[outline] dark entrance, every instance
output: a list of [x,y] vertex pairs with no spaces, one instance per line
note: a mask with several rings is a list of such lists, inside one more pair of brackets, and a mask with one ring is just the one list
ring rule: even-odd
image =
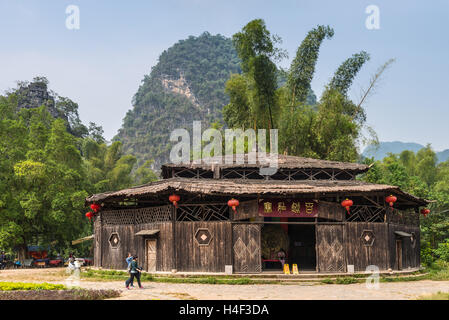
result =
[[313,225],[289,225],[288,228],[289,243],[288,258],[288,262],[291,268],[293,264],[297,264],[299,271],[316,271],[316,254],[315,243],[316,245],[315,226]]

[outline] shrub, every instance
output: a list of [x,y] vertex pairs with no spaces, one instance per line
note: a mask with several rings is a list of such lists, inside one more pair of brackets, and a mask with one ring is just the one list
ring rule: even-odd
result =
[[329,278],[326,278],[320,281],[323,283],[326,284],[333,284],[334,282],[333,280]]
[[31,283],[11,282],[0,282],[0,291],[4,291],[25,290],[63,290],[68,289],[63,285],[59,284],[41,283]]
[[356,283],[360,282],[356,279],[352,277],[343,277],[341,278],[337,278],[335,282],[337,284],[350,284]]
[[433,251],[431,247],[429,242],[426,242],[421,244],[421,261],[425,266],[429,266],[433,263],[434,259],[433,255]]
[[438,244],[438,248],[434,250],[435,255],[437,255],[440,259],[444,261],[449,262],[449,239],[446,239],[446,241]]

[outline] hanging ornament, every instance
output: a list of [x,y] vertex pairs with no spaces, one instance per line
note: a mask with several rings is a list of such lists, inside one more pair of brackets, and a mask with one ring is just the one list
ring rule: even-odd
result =
[[85,214],[85,216],[89,218],[90,221],[93,216],[94,218],[94,213],[93,213],[90,211]]
[[239,206],[239,201],[236,199],[233,198],[228,201],[228,205],[230,208],[231,206],[234,211],[235,213],[236,211],[236,207]]
[[423,216],[425,217],[430,213],[430,209],[424,208],[420,210],[421,214],[425,215]]
[[397,201],[397,197],[396,197],[392,195],[388,196],[385,199],[386,202],[389,203],[390,207],[393,207],[394,203]]
[[173,205],[177,208],[178,208],[178,203],[180,200],[180,196],[176,194],[173,194],[169,196],[169,201],[172,202]]
[[102,207],[98,204],[91,204],[90,207],[96,214],[101,208]]
[[348,215],[350,212],[350,208],[353,204],[353,201],[347,198],[341,202],[341,205],[346,208]]

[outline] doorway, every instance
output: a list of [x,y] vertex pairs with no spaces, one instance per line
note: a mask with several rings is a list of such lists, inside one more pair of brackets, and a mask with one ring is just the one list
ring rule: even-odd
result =
[[262,266],[264,271],[275,272],[283,272],[283,266],[280,255],[285,255],[285,263],[289,264],[290,271],[296,263],[299,272],[304,271],[316,271],[316,242],[315,225],[305,224],[266,224],[262,229]]
[[396,263],[398,270],[402,270],[402,239],[400,240],[396,240]]
[[146,242],[146,249],[147,267],[147,271],[150,272],[154,272],[156,271],[157,251],[157,240],[155,239],[147,239]]
[[296,264],[299,271],[316,271],[316,242],[315,225],[289,225],[288,230],[289,240],[288,261],[290,265]]

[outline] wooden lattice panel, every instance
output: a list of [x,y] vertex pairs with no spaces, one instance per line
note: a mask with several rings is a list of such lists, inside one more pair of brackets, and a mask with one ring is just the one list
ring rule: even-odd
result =
[[152,207],[148,208],[140,209],[135,213],[135,223],[138,224],[149,223],[170,221],[171,219],[172,206],[167,205],[167,206]]
[[135,210],[133,209],[127,209],[129,210],[124,210],[106,211],[102,212],[102,219],[104,224],[107,225],[123,225],[134,224],[134,214]]
[[384,222],[385,208],[380,206],[362,205],[355,205],[351,207],[349,216],[347,216],[347,221],[356,222]]
[[122,210],[106,211],[102,212],[102,220],[105,225],[126,225],[139,224],[171,221],[171,214],[172,206],[168,205],[166,206],[153,207],[134,209],[126,209]]
[[177,220],[180,221],[225,221],[229,220],[229,208],[225,203],[220,205],[180,205],[177,210]]

